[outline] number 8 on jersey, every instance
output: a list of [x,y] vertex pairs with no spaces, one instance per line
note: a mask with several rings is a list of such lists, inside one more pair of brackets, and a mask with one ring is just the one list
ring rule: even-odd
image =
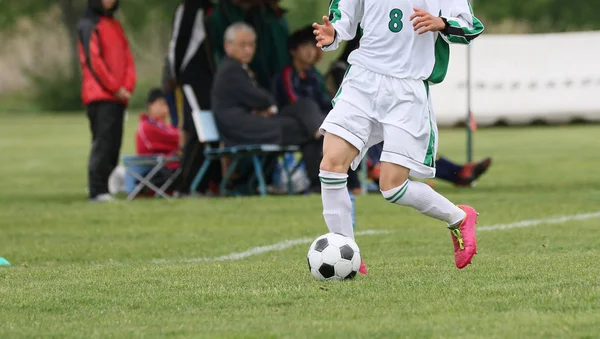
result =
[[396,33],[400,32],[403,28],[403,24],[401,20],[403,17],[403,12],[399,9],[392,9],[389,15],[390,19],[390,21],[388,27],[391,32]]

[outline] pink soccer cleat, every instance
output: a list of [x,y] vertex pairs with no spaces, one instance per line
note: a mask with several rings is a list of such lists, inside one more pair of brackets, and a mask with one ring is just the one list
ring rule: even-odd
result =
[[365,264],[363,259],[361,257],[361,261],[359,271],[360,274],[366,275],[368,274],[368,270]]
[[451,236],[454,244],[455,260],[457,268],[462,269],[471,263],[473,257],[477,252],[477,246],[475,226],[477,222],[477,218],[478,214],[475,209],[469,206],[461,205],[457,206],[466,212],[466,216],[459,226],[448,227],[451,231]]

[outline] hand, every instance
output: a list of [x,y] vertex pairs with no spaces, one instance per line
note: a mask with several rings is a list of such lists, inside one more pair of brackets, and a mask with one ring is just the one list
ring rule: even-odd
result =
[[410,18],[413,23],[414,31],[418,31],[419,35],[423,34],[427,32],[431,32],[444,30],[446,25],[443,20],[439,17],[433,16],[428,12],[424,10],[418,8],[414,8],[414,12]]
[[270,117],[271,117],[277,114],[278,110],[277,106],[274,105],[264,110],[256,110],[258,109],[252,110],[252,114],[267,118]]
[[253,115],[257,115],[258,116],[267,118],[267,117],[271,116],[271,112],[268,110],[253,110],[252,113]]
[[123,100],[129,100],[131,97],[131,93],[127,91],[124,87],[121,87],[117,93],[115,94],[118,99]]
[[328,17],[323,15],[323,26],[316,23],[313,23],[312,27],[314,28],[314,32],[313,32],[316,37],[317,42],[316,46],[320,48],[330,45],[334,42],[335,38],[335,30]]

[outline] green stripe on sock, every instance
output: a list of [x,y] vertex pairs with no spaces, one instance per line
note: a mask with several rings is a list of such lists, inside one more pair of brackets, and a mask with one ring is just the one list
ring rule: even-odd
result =
[[395,199],[402,191],[403,189],[407,187],[408,183],[408,181],[406,181],[400,188],[398,192],[397,192],[392,196],[388,198],[386,198],[386,200],[391,201]]
[[347,183],[347,179],[339,179],[325,178],[319,177],[320,181],[325,184],[334,185]]
[[390,202],[395,204],[398,201],[404,196],[407,191],[408,187],[405,187],[402,191],[398,192],[401,194],[394,200]]

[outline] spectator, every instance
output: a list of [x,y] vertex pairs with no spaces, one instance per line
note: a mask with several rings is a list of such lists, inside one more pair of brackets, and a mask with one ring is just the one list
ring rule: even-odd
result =
[[[174,16],[174,27],[169,49],[168,59],[171,82],[166,87],[169,92],[173,92],[175,105],[178,106],[182,97],[181,86],[187,85],[191,86],[202,109],[211,109],[211,99],[210,94],[215,68],[210,41],[207,37],[208,33],[208,18],[212,12],[212,4],[210,0],[184,0],[177,7]],[[180,128],[180,145],[183,149],[182,166],[182,174],[178,189],[180,195],[188,195],[191,182],[205,159],[203,153],[205,145],[199,143],[188,100],[182,100],[183,114],[177,118]],[[219,180],[220,172],[218,163],[212,163],[204,181],[200,186],[200,190],[205,190],[209,180]]]
[[257,35],[257,44],[255,56],[248,66],[256,73],[255,78],[261,88],[270,88],[272,79],[288,64],[289,60],[287,45],[289,30],[284,10],[279,7],[279,0],[220,0],[210,20],[210,33],[215,55],[217,62],[221,61],[226,54],[223,39],[225,31],[231,24],[238,22],[244,22],[253,27]]
[[[136,150],[138,155],[159,155],[172,156],[176,154],[179,148],[179,130],[166,122],[169,114],[169,106],[161,89],[153,89],[148,93],[147,102],[147,113],[141,113],[135,138]],[[132,184],[137,184],[137,180],[131,177],[126,180],[127,175],[124,166],[120,165],[114,170],[109,179],[109,189],[112,194],[123,193],[127,193],[126,186],[126,181],[131,180]],[[169,163],[152,178],[151,182],[155,185],[159,187],[165,183],[179,166],[179,162],[175,161]]]
[[123,131],[124,111],[135,87],[136,77],[134,62],[127,39],[120,24],[113,16],[119,5],[118,0],[88,0],[88,7],[83,17],[78,24],[79,48],[79,57],[82,69],[82,101],[86,105],[92,136],[92,144],[88,167],[89,201],[110,201],[115,199],[109,194],[108,183],[109,176],[118,163]]
[[291,35],[288,41],[288,47],[291,57],[291,63],[286,66],[281,73],[276,76],[273,85],[273,92],[276,98],[278,106],[281,108],[296,102],[298,99],[303,98],[312,100],[320,107],[323,114],[327,114],[332,109],[331,100],[324,86],[324,79],[320,72],[316,69],[315,65],[318,55],[318,50],[315,46],[315,40],[312,27],[297,31]]
[[[315,66],[322,56],[322,49],[315,47],[315,40],[312,26],[308,26],[293,33],[288,40],[288,47],[291,57],[291,62],[281,73],[276,76],[273,86],[273,90],[279,106],[281,108],[295,102],[300,98],[309,99],[316,102],[325,116],[332,109],[331,98],[325,87],[325,80]],[[361,187],[360,181],[356,172],[350,169],[348,173],[348,189],[355,194],[360,193]]]
[[[136,149],[138,155],[154,155],[175,156],[179,149],[179,130],[166,122],[169,115],[169,107],[164,95],[160,89],[151,89],[146,100],[147,108],[147,112],[140,115],[140,120],[136,134]],[[174,161],[166,164],[166,167],[161,169],[151,180],[153,184],[159,187],[163,185],[172,175],[180,165],[179,161]]]
[[319,107],[313,101],[302,99],[278,112],[274,99],[270,93],[256,84],[253,71],[248,67],[256,49],[256,35],[252,27],[244,23],[235,23],[226,30],[224,44],[227,55],[219,67],[216,75],[212,93],[213,107],[222,139],[226,146],[249,144],[301,145],[308,175],[314,188],[320,187],[318,176],[321,157],[321,142],[322,138],[319,132],[319,128],[324,118]]
[[148,93],[147,104],[147,113],[141,114],[136,136],[136,147],[138,155],[155,155],[160,154],[169,156],[177,153],[179,146],[179,131],[174,127],[168,124],[166,120],[169,114],[169,108],[161,89],[153,89]]

